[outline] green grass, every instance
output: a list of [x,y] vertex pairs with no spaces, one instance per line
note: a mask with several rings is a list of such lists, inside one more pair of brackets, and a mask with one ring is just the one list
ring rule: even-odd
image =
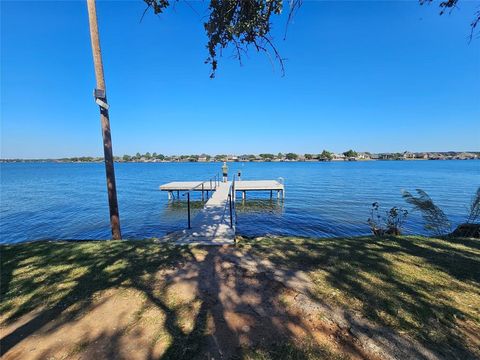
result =
[[10,323],[20,316],[39,307],[45,308],[55,306],[66,307],[74,304],[91,302],[97,291],[140,283],[148,277],[150,273],[166,268],[181,260],[191,260],[192,256],[188,248],[164,244],[160,246],[150,239],[143,241],[95,241],[73,242],[39,242],[14,245],[4,245],[0,246],[1,264],[1,286],[0,321],[4,324]]
[[[343,308],[366,317],[378,325],[387,327],[413,338],[448,358],[455,357],[468,359],[480,355],[474,344],[480,332],[480,241],[469,239],[436,239],[410,236],[380,239],[368,237],[325,239],[273,238],[239,241],[240,251],[268,259],[278,266],[305,270],[315,283],[314,296],[319,302]],[[151,340],[168,339],[164,358],[191,358],[201,354],[205,342],[209,308],[198,297],[186,305],[164,290],[152,277],[160,270],[177,268],[180,263],[195,262],[195,257],[208,255],[208,249],[155,243],[153,240],[130,241],[40,242],[0,246],[1,268],[0,326],[7,326],[32,311],[39,312],[28,327],[18,332],[25,336],[32,335],[52,319],[61,319],[64,324],[89,311],[97,295],[106,290],[125,291],[132,289],[141,292],[150,306],[163,314],[157,335]],[[242,359],[329,359],[339,355],[327,349],[311,345],[286,342],[275,346],[261,346],[243,351]],[[151,322],[155,327],[158,316],[154,319],[145,318],[146,309],[139,309],[126,331],[130,331],[139,322]],[[78,340],[71,350],[72,354],[82,353],[89,344]]]
[[410,236],[379,238],[368,237],[345,238],[337,239],[263,238],[257,241],[246,241],[242,246],[244,250],[268,259],[277,265],[305,270],[315,282],[314,294],[318,301],[352,311],[369,319],[379,325],[388,327],[418,340],[430,348],[439,350],[448,357],[464,355],[468,358],[480,355],[477,346],[469,340],[471,334],[480,334],[480,241],[471,239],[438,239]]
[[[165,350],[164,358],[175,358],[178,353],[188,359],[202,345],[203,337],[195,337],[198,331],[187,332],[183,331],[183,323],[195,322],[196,316],[195,311],[190,311],[191,319],[184,319],[184,308],[171,303],[164,290],[162,280],[155,278],[159,271],[176,269],[182,263],[194,261],[194,249],[187,246],[179,246],[163,243],[158,243],[153,240],[129,241],[117,241],[37,242],[0,246],[1,276],[0,326],[4,327],[14,323],[29,313],[33,314],[33,318],[2,339],[2,351],[6,352],[25,338],[35,334],[48,324],[55,323],[56,328],[80,318],[96,307],[96,299],[107,292],[126,297],[140,293],[149,306],[155,308],[156,312],[151,317],[142,315],[148,309],[139,308],[135,314],[130,325],[110,337],[113,348],[118,336],[126,335],[140,321],[155,323],[159,320],[156,331],[157,335],[153,342],[163,339]],[[75,342],[70,348],[70,355],[83,352],[88,347],[89,341],[71,339]],[[116,316],[113,309],[112,318]]]

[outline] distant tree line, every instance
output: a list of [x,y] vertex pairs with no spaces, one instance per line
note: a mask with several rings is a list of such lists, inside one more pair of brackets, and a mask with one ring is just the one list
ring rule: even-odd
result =
[[[305,153],[307,154],[299,154],[291,152],[285,153],[279,153],[275,154],[271,153],[261,153],[257,155],[253,154],[245,154],[238,156],[224,154],[220,154],[213,156],[207,154],[195,155],[174,155],[168,156],[154,152],[152,153],[148,152],[144,154],[138,153],[132,156],[128,155],[123,155],[120,160],[127,162],[158,160],[159,161],[189,161],[193,162],[202,161],[230,161],[234,160],[247,161],[265,161],[286,160],[290,161],[305,160],[310,160],[329,161],[335,159],[335,154],[327,150],[323,150],[321,153],[315,154]],[[345,158],[354,158],[358,156],[357,152],[351,149],[342,153]]]
[[[343,160],[369,160],[367,159],[390,160],[421,159],[439,160],[446,159],[457,159],[461,160],[470,159],[480,159],[480,152],[455,152],[451,151],[447,152],[415,153],[410,152],[398,153],[400,152],[375,154],[368,152],[360,152],[350,149],[342,153],[334,153],[324,149],[321,153],[311,153],[299,154],[291,152],[287,153],[268,153],[235,155],[219,154],[213,156],[208,154],[202,154],[166,155],[155,152],[152,153],[148,152],[142,154],[138,152],[134,155],[115,156],[114,160],[118,162],[183,162],[240,161],[244,162],[257,161],[320,161]],[[103,157],[80,156],[82,157],[74,157],[55,159],[0,159],[1,162],[43,162],[47,161],[70,162],[99,162],[103,161]]]

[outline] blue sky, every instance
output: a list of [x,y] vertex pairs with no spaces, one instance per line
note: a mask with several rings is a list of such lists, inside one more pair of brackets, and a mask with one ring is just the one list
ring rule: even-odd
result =
[[[241,153],[280,152],[317,153],[327,149],[338,152],[351,148],[361,151],[415,151],[480,150],[480,39],[468,43],[469,25],[480,3],[462,1],[459,8],[449,15],[438,16],[438,6],[419,6],[416,1],[305,2],[290,26],[286,41],[282,40],[286,17],[281,15],[274,23],[274,37],[282,56],[287,58],[284,78],[265,55],[251,51],[241,67],[232,57],[232,50],[224,51],[215,80],[209,79],[210,66],[203,64],[207,54],[202,18],[205,13],[205,2],[176,3],[175,8],[160,16],[149,14],[139,23],[145,5],[139,1],[98,2],[97,6],[115,155],[154,152],[167,154],[194,153]],[[101,156],[102,146],[98,109],[93,101],[92,92],[95,85],[85,1],[33,2],[1,2],[1,154],[3,158],[38,158],[89,155]]]

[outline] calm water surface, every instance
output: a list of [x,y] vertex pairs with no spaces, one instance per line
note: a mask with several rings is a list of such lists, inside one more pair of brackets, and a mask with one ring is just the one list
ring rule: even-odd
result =
[[[311,163],[229,163],[231,172],[241,170],[243,180],[285,178],[286,196],[285,201],[270,200],[268,193],[248,193],[247,202],[237,199],[238,232],[248,236],[274,234],[320,237],[369,234],[367,220],[371,203],[377,201],[386,209],[392,206],[410,207],[401,199],[402,190],[414,191],[417,187],[427,191],[437,204],[442,207],[454,225],[465,220],[469,201],[480,184],[480,161],[391,161]],[[44,239],[106,239],[110,237],[107,199],[103,164],[12,163],[0,165],[1,175],[0,242],[5,243]],[[202,180],[207,179],[220,170],[220,163],[128,163],[116,165],[117,184],[122,231],[125,238],[140,238],[157,237],[186,226],[186,208],[183,202],[168,202],[167,194],[157,190],[160,184],[172,181]],[[420,215],[411,213],[405,227],[408,233],[425,233]],[[196,195],[195,209],[201,208],[200,196]]]

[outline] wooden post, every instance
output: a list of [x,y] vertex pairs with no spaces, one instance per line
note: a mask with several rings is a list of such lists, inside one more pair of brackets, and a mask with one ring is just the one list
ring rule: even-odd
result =
[[[100,116],[102,131],[105,164],[108,196],[109,203],[110,219],[113,239],[122,239],[121,235],[119,215],[114,167],[114,162],[112,146],[108,108],[100,106]],[[90,29],[91,42],[95,72],[96,84],[96,88],[105,94],[101,100],[107,105],[106,91],[101,51],[100,47],[95,0],[87,0],[88,13]]]
[[202,202],[204,202],[204,184],[202,181],[202,190],[201,195],[202,193],[201,197],[202,195]]

